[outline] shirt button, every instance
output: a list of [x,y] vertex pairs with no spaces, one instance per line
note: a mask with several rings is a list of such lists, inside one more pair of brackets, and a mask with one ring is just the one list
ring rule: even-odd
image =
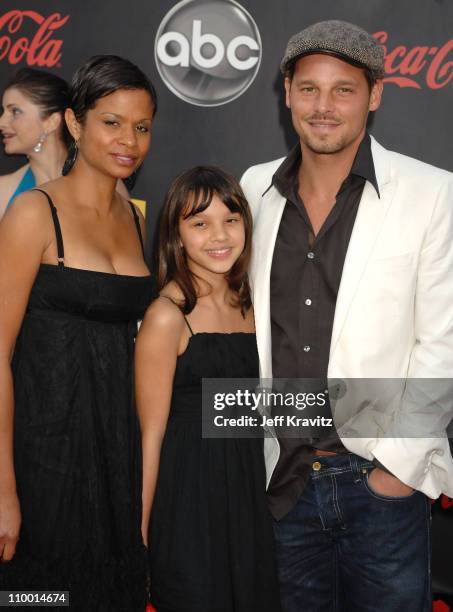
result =
[[304,352],[309,352],[311,349],[312,348],[308,345],[305,345],[303,348]]
[[315,255],[313,252],[308,252],[307,257],[312,260],[314,259]]
[[305,305],[310,306],[312,304],[312,300],[308,298],[308,299],[305,300]]

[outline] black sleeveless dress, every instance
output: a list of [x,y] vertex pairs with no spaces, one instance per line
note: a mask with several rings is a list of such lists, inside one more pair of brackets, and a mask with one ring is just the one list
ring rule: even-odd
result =
[[202,378],[258,378],[258,359],[255,335],[246,333],[197,333],[191,336],[187,349],[177,360],[169,419],[161,451],[160,466],[149,529],[149,544],[151,599],[158,612],[276,612],[280,610],[272,528],[265,497],[265,471],[262,439],[202,439]]
[[[137,319],[142,316],[151,299],[150,277],[134,277],[65,267],[62,237],[56,209],[48,197],[56,230],[59,266],[41,264],[34,283],[13,358],[13,371],[15,402],[14,435],[15,470],[22,515],[20,538],[14,560],[0,567],[0,589],[54,589],[70,591],[70,609],[80,611],[143,610],[146,593],[146,554],[141,535],[141,466],[140,437],[133,396],[133,353]],[[137,214],[131,204],[139,237],[142,242]]]

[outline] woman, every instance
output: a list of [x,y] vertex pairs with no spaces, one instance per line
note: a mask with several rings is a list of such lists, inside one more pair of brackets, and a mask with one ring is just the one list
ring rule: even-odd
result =
[[63,79],[51,73],[30,68],[23,68],[16,73],[7,86],[2,98],[3,112],[0,118],[0,129],[6,154],[27,155],[29,162],[14,172],[0,177],[0,218],[16,196],[25,191],[60,176],[64,161],[67,155],[67,147],[69,143],[69,136],[64,119],[64,113],[68,105],[68,85]]
[[[28,68],[23,68],[17,72],[7,86],[2,100],[3,112],[0,118],[0,129],[6,154],[27,155],[28,163],[11,173],[0,177],[0,218],[19,194],[61,176],[63,165],[68,153],[67,149],[72,140],[66,126],[64,114],[68,104],[68,85],[63,79],[49,72]],[[127,198],[129,193],[121,180],[117,184],[117,190]]]
[[114,190],[117,180],[126,178],[139,168],[149,148],[151,124],[156,108],[156,93],[144,74],[128,61],[115,56],[96,56],[79,68],[72,81],[66,120],[74,143],[62,177],[45,184],[45,191],[33,190],[19,196],[0,224],[0,399],[0,555],[0,589],[69,589],[71,608],[77,610],[143,610],[146,579],[144,547],[140,531],[141,499],[139,432],[133,401],[132,360],[136,324],[150,300],[150,279],[143,252],[143,217]]
[[162,213],[159,256],[159,298],[148,308],[136,344],[136,376],[137,402],[142,432],[143,464],[143,511],[142,532],[149,547],[151,598],[158,612],[279,612],[279,604],[276,569],[274,560],[272,527],[265,500],[265,476],[262,437],[235,439],[210,439],[202,437],[202,378],[258,379],[258,358],[247,274],[251,248],[251,213],[236,180],[216,168],[198,167],[181,174],[171,187]]

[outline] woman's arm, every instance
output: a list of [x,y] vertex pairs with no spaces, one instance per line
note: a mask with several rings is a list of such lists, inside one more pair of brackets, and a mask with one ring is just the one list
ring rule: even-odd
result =
[[142,323],[136,342],[135,356],[136,400],[142,435],[143,471],[143,481],[142,498],[143,502],[142,531],[144,541],[147,546],[148,526],[158,473],[161,446],[167,423],[172,394],[173,381],[180,341],[185,327],[183,318],[178,308],[165,298],[158,298],[149,308]]
[[19,332],[33,282],[40,264],[43,252],[50,245],[45,241],[49,234],[49,227],[43,203],[37,194],[26,193],[17,198],[13,207],[8,210],[0,224],[0,467],[0,560],[7,561],[13,557],[18,537],[20,524],[20,510],[17,496],[13,460],[13,421],[14,403],[11,361],[17,336]]

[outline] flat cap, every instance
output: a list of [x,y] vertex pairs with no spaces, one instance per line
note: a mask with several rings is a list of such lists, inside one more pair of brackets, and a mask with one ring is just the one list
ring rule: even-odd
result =
[[292,62],[305,55],[319,53],[326,53],[335,55],[345,60],[368,69],[374,78],[381,78],[385,75],[384,64],[384,51],[380,44],[367,32],[354,24],[337,20],[329,20],[313,24],[290,38],[281,65],[281,71],[285,74],[289,66]]

